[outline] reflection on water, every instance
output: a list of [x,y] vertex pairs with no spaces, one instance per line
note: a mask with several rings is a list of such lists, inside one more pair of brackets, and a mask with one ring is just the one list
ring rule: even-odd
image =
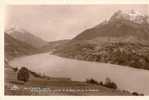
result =
[[63,58],[57,56],[51,55],[47,54],[49,53],[43,53],[45,54],[40,54],[29,56],[17,58],[11,61],[10,60],[10,65],[12,65],[14,67],[18,67],[25,66],[29,68],[31,70],[40,73],[50,76],[55,77],[69,77],[73,80],[77,80],[82,81],[86,80],[88,78],[93,78],[99,81],[104,81],[106,77],[108,77],[117,84],[120,89],[123,90],[136,91],[140,93],[149,94],[149,71],[145,70],[132,68],[128,67],[124,67],[116,65],[100,63],[90,62],[81,61]]

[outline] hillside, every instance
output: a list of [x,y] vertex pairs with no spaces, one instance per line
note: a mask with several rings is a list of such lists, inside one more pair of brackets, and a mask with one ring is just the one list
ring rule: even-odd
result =
[[149,71],[149,45],[147,44],[137,43],[122,41],[121,42],[113,41],[114,42],[109,41],[101,43],[95,43],[97,44],[90,42],[92,41],[85,41],[80,43],[80,42],[69,45],[61,48],[54,52],[55,54],[60,56],[65,57],[82,60],[92,61],[108,63],[122,65],[129,66],[137,68],[148,69]]
[[54,54],[65,57],[77,59],[82,60],[92,61],[108,63],[123,65],[129,66],[137,68],[149,69],[149,41],[149,25],[148,16],[141,15],[134,12],[130,14],[125,13],[120,11],[114,13],[109,20],[102,23],[90,29],[88,29],[81,33],[70,41],[70,42],[55,51]]
[[9,31],[7,33],[11,34],[9,35],[11,36],[17,40],[24,42],[27,44],[28,44],[34,47],[35,48],[39,48],[47,44],[47,42],[38,37],[27,31],[22,29],[22,30],[11,28],[13,29],[9,29]]
[[49,42],[45,45],[40,48],[39,49],[40,52],[51,52],[59,48],[60,47],[64,46],[64,45],[70,41],[71,40],[57,40],[59,41],[55,41]]
[[6,59],[10,59],[15,57],[20,56],[26,55],[33,54],[37,51],[35,48],[30,45],[23,42],[17,40],[10,36],[9,34],[5,33],[4,36],[4,43],[5,47],[4,45],[5,53],[5,55]]

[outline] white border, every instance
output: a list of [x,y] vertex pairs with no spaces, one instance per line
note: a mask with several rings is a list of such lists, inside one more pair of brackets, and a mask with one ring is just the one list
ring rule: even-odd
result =
[[148,0],[5,0],[5,3],[8,4],[131,4],[129,3],[138,4],[145,4],[149,2]]
[[126,96],[92,96],[4,96],[4,33],[4,25],[5,11],[4,11],[6,6],[9,5],[26,5],[24,4],[31,5],[38,5],[45,4],[43,5],[56,4],[62,5],[64,4],[75,5],[79,4],[80,5],[97,4],[149,4],[149,0],[4,0],[6,1],[2,0],[0,2],[0,36],[0,75],[0,100],[24,100],[28,99],[39,100],[43,99],[44,100],[59,100],[57,99],[66,100],[85,100],[90,100],[88,99],[95,100],[93,99],[97,100],[101,99],[102,100],[127,100],[149,100],[149,96],[142,97]]

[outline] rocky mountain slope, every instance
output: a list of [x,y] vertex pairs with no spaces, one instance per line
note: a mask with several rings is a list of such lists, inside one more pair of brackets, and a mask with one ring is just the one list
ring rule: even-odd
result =
[[125,13],[121,11],[117,11],[119,12],[115,12],[108,21],[103,21],[105,22],[101,23],[98,25],[90,29],[88,29],[83,32],[74,38],[73,40],[88,40],[93,39],[97,37],[124,37],[131,36],[141,39],[149,40],[149,17],[144,15],[145,16],[141,15],[137,15],[134,11],[134,14],[130,13],[130,14]]

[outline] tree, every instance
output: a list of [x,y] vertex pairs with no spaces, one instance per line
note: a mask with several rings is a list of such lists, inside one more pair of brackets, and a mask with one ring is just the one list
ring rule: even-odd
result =
[[102,87],[104,85],[102,81],[99,83]]
[[22,67],[17,74],[17,79],[21,81],[27,82],[29,79],[29,71],[26,67]]

